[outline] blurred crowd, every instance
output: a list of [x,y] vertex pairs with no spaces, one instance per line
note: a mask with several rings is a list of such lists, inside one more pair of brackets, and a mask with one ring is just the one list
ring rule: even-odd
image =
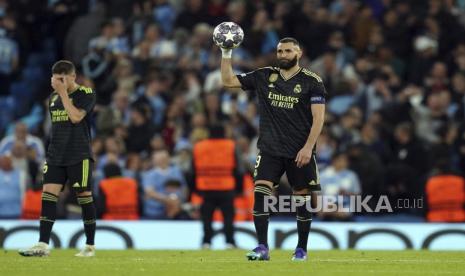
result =
[[[17,217],[20,213],[2,212],[4,204],[21,198],[27,189],[40,189],[40,174],[50,128],[46,100],[51,91],[49,86],[50,66],[56,60],[65,58],[74,62],[79,70],[78,82],[95,89],[97,96],[93,129],[93,149],[95,157],[94,186],[97,199],[100,181],[115,172],[136,180],[140,189],[140,210],[142,218],[196,218],[189,202],[193,188],[192,147],[198,141],[207,137],[209,126],[220,124],[225,127],[227,137],[236,140],[242,173],[249,174],[255,163],[259,119],[254,95],[244,92],[235,97],[222,87],[219,68],[221,53],[211,40],[214,25],[224,21],[234,21],[246,32],[243,44],[233,51],[233,63],[237,73],[275,64],[275,49],[280,37],[293,36],[301,43],[304,54],[299,64],[321,75],[328,92],[326,123],[317,145],[317,157],[324,194],[388,195],[391,200],[424,197],[426,180],[437,174],[465,175],[465,0],[297,0],[293,1],[159,0],[81,0],[0,0],[0,138],[0,175],[9,175],[16,171],[21,174],[17,197],[2,195],[2,186],[11,185],[5,176],[0,178],[0,217]],[[75,200],[70,196],[61,204],[61,217],[73,217]],[[167,195],[175,194],[172,201],[159,201],[153,191]],[[421,210],[395,210],[421,216]]]

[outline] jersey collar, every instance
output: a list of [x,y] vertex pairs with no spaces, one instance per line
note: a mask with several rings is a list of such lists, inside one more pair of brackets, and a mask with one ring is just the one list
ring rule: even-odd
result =
[[292,75],[290,77],[286,78],[282,75],[281,70],[279,70],[279,73],[281,77],[284,81],[287,81],[291,79],[302,71],[302,67],[300,67],[298,71],[297,71]]
[[75,90],[68,94],[68,96],[74,93],[80,89],[81,87],[81,85],[78,85]]

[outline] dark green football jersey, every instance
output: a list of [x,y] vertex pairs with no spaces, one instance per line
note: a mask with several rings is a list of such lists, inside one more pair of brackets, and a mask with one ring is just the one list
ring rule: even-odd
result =
[[309,135],[313,120],[310,108],[312,104],[325,104],[326,90],[320,77],[316,74],[307,69],[303,68],[299,69],[295,74],[287,79],[280,74],[279,68],[271,67],[265,67],[251,72],[238,75],[237,76],[244,90],[253,90],[257,94],[258,100],[260,120],[258,148],[262,151],[272,155],[290,158],[295,158],[298,152],[305,144]]
[[69,94],[71,101],[75,107],[87,111],[84,119],[75,124],[71,122],[61,100],[60,96],[55,92],[52,93],[49,100],[49,110],[52,124],[50,142],[47,150],[46,159],[47,163],[52,165],[65,166],[72,165],[80,162],[85,159],[92,159],[91,146],[91,135],[90,130],[91,126],[92,112],[96,99],[95,93],[91,88],[80,86],[77,90]]

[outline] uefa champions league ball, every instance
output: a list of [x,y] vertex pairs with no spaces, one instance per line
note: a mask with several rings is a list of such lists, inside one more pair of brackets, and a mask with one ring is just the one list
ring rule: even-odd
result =
[[241,27],[237,24],[233,22],[223,22],[215,27],[213,34],[213,40],[216,45],[222,48],[229,49],[235,48],[239,46],[242,42],[244,37],[244,33]]

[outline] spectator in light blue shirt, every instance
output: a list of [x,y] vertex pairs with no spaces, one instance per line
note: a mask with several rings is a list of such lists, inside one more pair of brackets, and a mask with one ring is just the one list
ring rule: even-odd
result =
[[[180,204],[185,200],[185,191],[187,186],[186,181],[179,167],[171,164],[170,156],[167,150],[160,150],[153,153],[152,160],[153,168],[142,175],[142,184],[145,194],[143,212],[143,217],[154,219],[165,219],[170,218],[171,210],[176,208],[180,208]],[[173,190],[170,186],[165,184],[174,181],[181,183],[179,189]]]
[[19,50],[18,45],[15,41],[10,38],[6,36],[6,30],[0,27],[0,73],[8,75],[14,72],[18,66]]
[[176,19],[176,11],[169,1],[165,0],[158,0],[156,5],[153,9],[153,17],[155,21],[159,24],[163,32],[166,36],[168,36],[172,33],[174,23]]
[[6,219],[19,218],[21,214],[21,206],[22,198],[25,188],[25,174],[20,170],[13,167],[12,161],[10,157],[0,155],[0,219]]
[[[359,179],[356,173],[349,169],[349,161],[345,152],[338,152],[333,156],[331,164],[320,174],[320,181],[322,189],[322,196],[335,196],[337,201],[341,195],[343,198],[342,206],[347,210],[349,206],[349,200],[351,195],[357,195],[361,194],[361,188]],[[350,220],[353,214],[348,212],[341,212],[337,211],[333,213],[324,212],[320,215],[325,219],[332,220],[332,219],[341,220]],[[336,202],[340,207],[340,202]]]
[[12,75],[17,68],[19,63],[19,48],[17,43],[13,40],[8,37],[6,30],[0,27],[0,97],[9,95],[10,86],[12,79]]
[[129,53],[130,51],[129,39],[128,38],[125,34],[125,29],[126,29],[124,21],[120,18],[114,18],[112,21],[113,30],[114,32],[114,36],[113,38],[109,40],[107,47],[108,51],[114,54],[121,55],[119,54],[125,55]]
[[28,133],[27,125],[21,122],[20,122],[15,125],[15,133],[11,135],[7,136],[0,141],[0,155],[10,154],[13,147],[16,141],[21,141],[25,143],[28,149],[34,150],[35,156],[35,161],[40,165],[45,159],[45,152],[43,143],[41,139]]

